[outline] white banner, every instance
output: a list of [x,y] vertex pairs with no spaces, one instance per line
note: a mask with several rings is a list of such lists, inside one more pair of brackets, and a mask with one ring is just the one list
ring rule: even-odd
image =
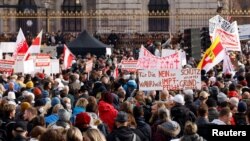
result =
[[162,49],[162,57],[169,56],[177,52],[178,52],[179,55],[181,59],[181,65],[183,66],[187,64],[186,55],[186,53],[184,51],[180,50],[166,49]]
[[231,23],[224,19],[219,15],[217,15],[215,16],[210,19],[209,20],[209,33],[210,37],[212,37],[214,32],[217,27],[221,28],[226,31],[230,31],[228,32],[232,33]]
[[172,90],[193,89],[201,89],[201,79],[200,70],[195,68],[187,68],[189,69],[171,70],[138,70],[139,80],[139,89],[144,91],[153,90],[165,90],[163,89]]
[[4,53],[12,53],[16,50],[16,46],[17,48],[16,42],[0,42],[0,48],[3,52]]
[[210,19],[209,20],[209,34],[211,38],[212,43],[214,39],[218,36],[220,36],[221,42],[224,48],[229,51],[241,51],[241,47],[240,42],[238,28],[237,22],[235,21],[232,23],[222,18],[221,16],[217,15]]

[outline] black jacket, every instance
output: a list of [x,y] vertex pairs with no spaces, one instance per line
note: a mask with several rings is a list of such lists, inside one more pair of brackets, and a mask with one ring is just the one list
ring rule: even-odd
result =
[[150,125],[146,123],[143,117],[139,117],[135,119],[137,124],[137,126],[136,130],[138,130],[143,134],[144,138],[145,139],[140,138],[143,140],[147,141],[151,141],[151,134],[152,134]]
[[108,135],[107,140],[110,141],[133,141],[133,138],[135,134],[136,136],[136,141],[141,141],[140,137],[137,135],[135,133],[132,129],[128,127],[123,126],[121,127],[116,129],[111,132],[112,133]]

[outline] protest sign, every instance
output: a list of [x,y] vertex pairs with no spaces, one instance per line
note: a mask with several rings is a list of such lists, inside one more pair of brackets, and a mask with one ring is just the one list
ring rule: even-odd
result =
[[93,68],[93,61],[92,60],[88,60],[86,63],[85,70],[87,73],[91,72]]
[[172,70],[140,70],[138,71],[139,79],[139,89],[142,90],[165,90],[163,89],[169,90],[173,90],[192,89],[200,89],[201,87],[201,81],[200,70],[195,68],[186,68],[188,69]]
[[[219,36],[221,40],[221,43],[226,50],[231,51],[241,51],[240,39],[239,38],[238,29],[236,29],[236,32],[232,33],[226,31],[221,28],[219,28],[217,27],[214,32],[212,37],[212,41],[213,41],[215,37]],[[235,28],[237,28],[237,22],[236,24],[233,25],[236,26]]]
[[136,68],[137,66],[138,60],[121,60],[121,67],[122,71],[126,71],[125,70],[129,72],[136,72]]
[[0,71],[1,73],[5,73],[9,74],[13,73],[13,69],[15,64],[15,61],[13,60],[0,60]]
[[177,52],[168,56],[163,57],[159,57],[155,56],[149,52],[146,48],[142,46],[140,50],[139,57],[137,65],[137,69],[180,69],[182,68],[180,58],[181,57],[179,53]]
[[59,63],[59,59],[51,59],[50,62],[50,67],[51,69],[50,73],[52,74],[56,74],[60,72],[60,71],[59,67],[60,69]]

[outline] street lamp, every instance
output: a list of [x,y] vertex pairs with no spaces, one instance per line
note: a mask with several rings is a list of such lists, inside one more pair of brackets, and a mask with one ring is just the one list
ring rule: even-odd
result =
[[44,6],[45,6],[46,14],[46,32],[49,32],[49,26],[48,21],[48,19],[49,21],[48,16],[49,2],[47,1],[45,1]]

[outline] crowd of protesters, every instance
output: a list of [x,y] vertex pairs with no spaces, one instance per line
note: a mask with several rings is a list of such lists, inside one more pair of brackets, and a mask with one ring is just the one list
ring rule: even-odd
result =
[[[138,57],[139,47],[134,48],[115,48],[111,56],[102,56],[98,57],[89,53],[84,56],[78,56],[70,69],[61,71],[61,73],[52,76],[48,76],[42,73],[30,74],[15,74],[8,76],[5,74],[1,74],[0,81],[0,118],[1,120],[0,139],[8,141],[107,141],[169,141],[177,138],[181,141],[199,141],[208,140],[209,135],[207,130],[209,126],[220,125],[250,125],[250,56],[249,52],[243,49],[242,53],[233,53],[230,55],[235,56],[238,65],[235,73],[222,73],[222,65],[221,63],[208,72],[201,71],[202,86],[201,90],[197,90],[187,89],[179,91],[166,90],[158,91],[139,91],[139,82],[137,74],[119,70],[119,76],[115,77],[115,67],[123,59],[132,59]],[[155,41],[151,40],[145,41],[145,47],[153,54],[159,56],[162,48],[180,49],[181,45],[174,43],[169,36],[165,41]],[[94,64],[91,72],[85,72],[85,66],[87,60],[92,60]],[[197,62],[191,58],[186,66],[196,67]]]

